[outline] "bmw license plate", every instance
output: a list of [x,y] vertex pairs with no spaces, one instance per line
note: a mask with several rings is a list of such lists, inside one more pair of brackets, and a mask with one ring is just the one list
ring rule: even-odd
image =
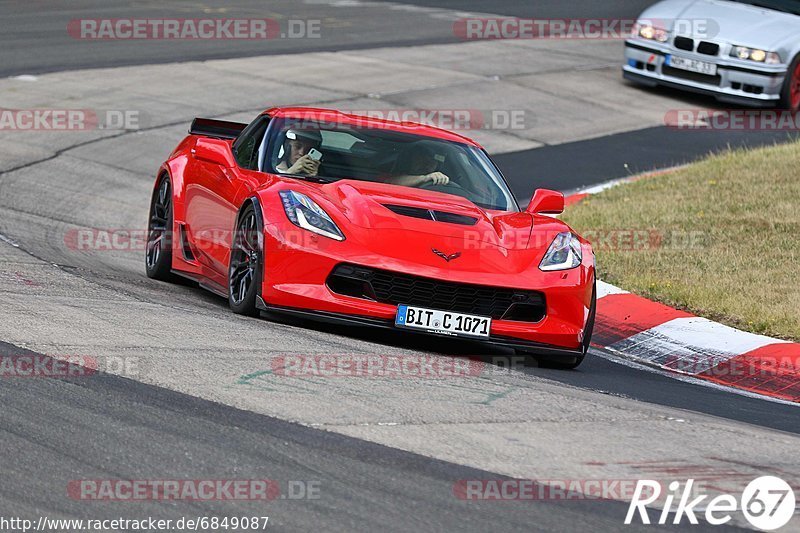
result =
[[667,65],[678,69],[709,75],[717,75],[717,65],[713,63],[671,55],[666,58]]
[[454,336],[482,337],[489,337],[492,319],[487,317],[463,314],[445,311],[421,308],[407,305],[399,305],[396,316],[395,325],[400,328],[415,329],[433,333]]

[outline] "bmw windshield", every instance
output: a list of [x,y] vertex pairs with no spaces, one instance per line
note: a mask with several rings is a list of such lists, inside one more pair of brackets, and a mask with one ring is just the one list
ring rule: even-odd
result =
[[262,167],[269,172],[324,182],[346,179],[380,182],[441,192],[463,197],[485,209],[504,211],[519,211],[518,207],[502,176],[483,151],[471,145],[380,128],[304,120],[280,119],[271,128],[273,140]]
[[741,3],[774,10],[793,14],[800,15],[800,0],[732,0],[738,3]]

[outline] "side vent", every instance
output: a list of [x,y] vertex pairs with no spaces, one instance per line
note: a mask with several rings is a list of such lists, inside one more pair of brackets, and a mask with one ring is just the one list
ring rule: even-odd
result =
[[186,230],[184,224],[179,224],[180,232],[180,238],[181,248],[183,255],[184,259],[188,261],[194,261],[196,260],[186,237]]

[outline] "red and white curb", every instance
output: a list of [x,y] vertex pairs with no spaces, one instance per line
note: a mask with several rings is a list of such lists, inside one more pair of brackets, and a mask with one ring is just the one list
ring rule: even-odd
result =
[[602,282],[598,282],[598,302],[596,323],[592,344],[631,360],[665,370],[758,394],[793,402],[800,402],[800,344],[788,342],[742,331],[657,303]]
[[[800,344],[780,340],[735,329],[643,298],[598,280],[598,300],[596,321],[592,344],[631,361],[724,386],[786,401],[800,403]],[[628,180],[612,182],[569,196],[566,205],[574,205],[586,197]],[[657,174],[674,171],[670,169]]]

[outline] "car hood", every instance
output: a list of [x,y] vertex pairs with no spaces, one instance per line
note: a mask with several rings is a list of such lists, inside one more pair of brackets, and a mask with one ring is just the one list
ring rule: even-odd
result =
[[[352,261],[359,262],[359,253],[441,269],[445,268],[449,272],[482,272],[501,275],[528,272],[539,263],[558,233],[571,230],[566,224],[552,217],[531,215],[524,212],[513,213],[485,210],[466,199],[458,196],[415,188],[356,180],[342,180],[324,185],[308,183],[293,185],[292,189],[307,195],[329,214],[352,244]],[[416,217],[430,210],[472,219],[468,225]]]
[[406,232],[425,233],[462,240],[467,246],[471,241],[511,249],[527,248],[533,221],[531,215],[524,213],[493,212],[482,209],[467,199],[454,195],[397,185],[349,180],[342,180],[321,188],[326,198],[333,203],[352,225],[383,232],[397,230]]
[[708,21],[709,40],[765,49],[772,50],[788,39],[795,38],[800,32],[800,16],[727,0],[668,0],[650,7],[641,14],[640,19],[665,20],[670,27],[665,29],[674,30],[674,20]]

